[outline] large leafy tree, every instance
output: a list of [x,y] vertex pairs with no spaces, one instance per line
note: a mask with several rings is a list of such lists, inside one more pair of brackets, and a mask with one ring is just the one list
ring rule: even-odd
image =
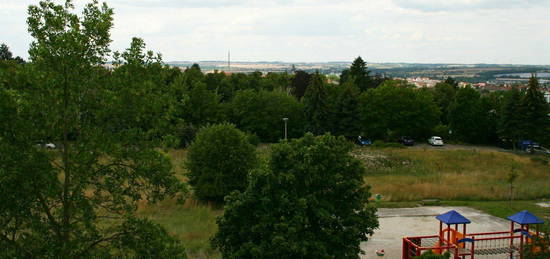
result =
[[222,108],[220,103],[221,97],[214,91],[208,90],[206,84],[195,81],[192,85],[188,86],[177,106],[177,116],[184,121],[195,126],[203,126],[209,123],[217,123],[223,120]]
[[146,44],[142,38],[133,38],[129,48],[121,53],[115,52],[114,56],[116,67],[106,83],[113,99],[113,103],[109,110],[113,113],[111,118],[106,118],[102,123],[109,126],[113,131],[124,130],[131,128],[139,128],[151,139],[157,139],[168,134],[172,133],[175,114],[176,100],[175,89],[168,83],[173,80],[173,71],[169,68],[163,67],[161,55],[146,50]]
[[256,154],[255,147],[249,143],[245,134],[233,125],[224,123],[220,124],[212,125],[202,128],[189,148],[187,157],[186,166],[189,171],[188,176],[190,185],[193,187],[195,196],[201,200],[217,202],[223,202],[225,196],[233,191],[238,190],[242,191],[246,187],[249,171],[256,167],[258,161]]
[[250,176],[250,183],[244,192],[231,194],[227,199],[224,215],[218,219],[219,230],[212,243],[219,248],[224,258],[358,258],[361,251],[359,246],[378,225],[375,208],[368,205],[369,189],[363,182],[365,171],[360,162],[349,154],[353,146],[342,137],[337,138],[330,135],[314,137],[311,133],[302,138],[273,146],[270,159],[267,167],[260,169]]
[[440,112],[430,92],[417,89],[403,81],[393,80],[388,80],[376,89],[370,89],[361,95],[360,102],[360,110],[361,124],[363,133],[371,137],[380,138],[393,141],[398,137],[405,135],[419,138],[429,136],[433,128],[439,124],[439,118]]
[[[112,9],[95,1],[86,5],[81,16],[72,13],[73,5],[70,0],[59,6],[51,1],[42,1],[37,5],[29,6],[28,30],[34,38],[28,53],[36,74],[31,88],[0,94],[2,101],[0,128],[0,244],[2,257],[51,258],[105,257],[118,256],[143,257],[186,257],[182,246],[157,225],[134,216],[139,201],[155,202],[184,190],[182,183],[177,180],[167,157],[155,150],[152,142],[145,140],[142,129],[130,128],[114,132],[100,122],[112,117],[110,107],[116,99],[116,94],[100,84],[102,75],[98,69],[109,52],[109,31],[112,26]],[[48,151],[33,145],[37,140],[51,140],[59,146],[56,150]]]
[[542,141],[547,137],[548,133],[547,129],[550,122],[549,114],[550,112],[550,108],[546,102],[542,93],[540,90],[538,79],[533,75],[530,79],[528,88],[525,94],[521,99],[519,109],[522,121],[521,126],[523,137],[537,141]]

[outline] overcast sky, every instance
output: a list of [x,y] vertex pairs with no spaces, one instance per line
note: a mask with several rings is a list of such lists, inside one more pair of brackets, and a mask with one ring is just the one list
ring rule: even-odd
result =
[[[149,49],[162,53],[165,61],[186,60],[192,61],[207,60],[225,60],[229,49],[234,61],[286,61],[290,62],[349,61],[359,55],[370,62],[464,63],[550,64],[550,0],[111,0],[107,2],[115,11],[111,50],[122,50],[128,47],[132,36],[143,37]],[[28,46],[31,40],[26,28],[27,6],[39,2],[28,0],[0,0],[0,42],[5,42],[16,55],[27,57]]]

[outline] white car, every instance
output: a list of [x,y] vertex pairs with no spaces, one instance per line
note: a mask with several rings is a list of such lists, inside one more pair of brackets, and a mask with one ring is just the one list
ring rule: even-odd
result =
[[444,144],[442,138],[437,136],[433,136],[429,138],[428,141],[429,144],[435,146],[443,146]]
[[56,147],[57,146],[53,143],[46,143],[44,146],[45,148],[50,149],[55,149]]

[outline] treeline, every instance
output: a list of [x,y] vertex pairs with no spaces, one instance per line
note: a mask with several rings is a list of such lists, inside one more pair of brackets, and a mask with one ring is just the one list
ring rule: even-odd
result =
[[[482,94],[470,87],[462,88],[451,78],[431,89],[418,89],[406,82],[378,76],[372,76],[364,61],[359,56],[349,68],[343,71],[338,82],[318,73],[299,71],[292,73],[267,73],[233,74],[216,71],[204,74],[196,64],[184,70],[163,65],[161,58],[146,50],[143,40],[135,38],[130,48],[117,56],[112,70],[102,67],[93,68],[108,89],[122,92],[124,97],[113,108],[117,113],[109,127],[114,131],[135,125],[128,125],[131,116],[140,116],[139,127],[148,133],[151,138],[160,138],[177,147],[185,147],[192,141],[197,130],[205,125],[226,122],[230,122],[249,134],[257,136],[261,142],[276,142],[284,136],[283,118],[288,118],[288,137],[293,138],[301,137],[307,132],[322,134],[326,132],[351,138],[359,135],[378,140],[395,141],[401,136],[410,136],[422,141],[431,135],[439,135],[448,140],[477,144],[501,144],[507,141],[509,145],[522,139],[529,139],[548,144],[548,106],[544,100],[536,78],[532,78],[526,91],[491,92]],[[30,65],[4,61],[2,65],[2,83],[13,90],[24,89],[32,85],[34,73]],[[55,136],[44,136],[55,142]]]

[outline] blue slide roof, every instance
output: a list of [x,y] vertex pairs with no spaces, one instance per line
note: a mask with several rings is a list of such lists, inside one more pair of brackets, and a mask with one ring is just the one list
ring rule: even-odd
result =
[[545,222],[526,210],[525,210],[508,217],[508,219],[516,223],[521,224],[542,224]]
[[454,210],[452,210],[443,214],[436,216],[436,219],[446,224],[467,224],[471,223],[471,221],[463,216],[459,213]]

